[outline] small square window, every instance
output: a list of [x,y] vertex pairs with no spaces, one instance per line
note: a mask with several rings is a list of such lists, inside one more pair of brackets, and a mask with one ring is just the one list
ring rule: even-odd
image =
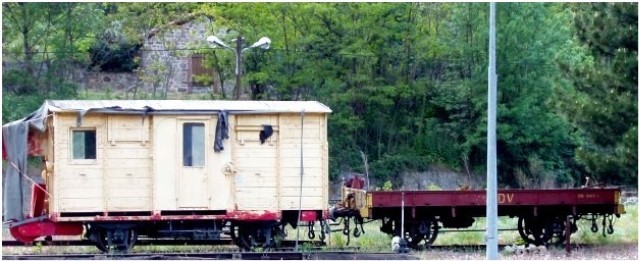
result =
[[72,133],[73,157],[73,159],[96,159],[96,130],[73,130]]

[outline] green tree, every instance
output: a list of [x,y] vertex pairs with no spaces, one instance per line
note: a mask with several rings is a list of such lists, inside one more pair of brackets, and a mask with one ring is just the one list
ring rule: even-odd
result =
[[591,176],[601,182],[617,184],[636,184],[638,172],[637,163],[637,121],[638,117],[637,74],[637,16],[638,8],[637,3],[590,3],[569,5],[575,16],[574,20],[577,40],[586,46],[586,50],[573,50],[581,54],[576,61],[564,63],[563,69],[575,87],[562,93],[565,97],[563,105],[564,110],[577,128],[575,135],[579,142],[576,152],[576,158]]
[[88,54],[85,52],[95,38],[95,32],[100,30],[104,16],[100,4],[89,3],[3,3],[3,86],[4,98],[13,97],[23,101],[5,103],[12,104],[13,111],[4,111],[3,121],[14,120],[21,117],[34,110],[47,98],[73,98],[76,94],[76,86],[68,81],[68,76],[88,62]]

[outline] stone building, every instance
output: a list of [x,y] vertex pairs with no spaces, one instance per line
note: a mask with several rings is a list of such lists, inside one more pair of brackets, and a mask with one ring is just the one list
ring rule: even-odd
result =
[[[203,67],[203,55],[196,52],[208,46],[206,42],[206,37],[211,34],[210,30],[213,19],[209,17],[191,15],[152,29],[145,35],[143,45],[139,52],[139,66],[135,72],[114,73],[76,69],[70,76],[70,80],[82,88],[118,92],[154,94],[159,97],[167,93],[198,93],[211,92],[220,93],[220,82],[214,69]],[[233,78],[225,84],[225,92],[230,96],[233,89]],[[139,95],[138,98],[152,98]],[[202,80],[204,75],[210,80]]]

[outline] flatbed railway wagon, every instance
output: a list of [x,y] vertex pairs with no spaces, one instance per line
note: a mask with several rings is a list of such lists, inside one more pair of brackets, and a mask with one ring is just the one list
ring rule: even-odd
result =
[[[381,220],[381,231],[399,237],[404,223],[404,237],[409,247],[416,248],[423,245],[431,245],[436,239],[440,228],[468,228],[475,222],[475,218],[486,216],[486,190],[401,191],[367,191],[362,189],[364,182],[357,178],[351,178],[342,188],[343,208],[332,212],[332,218],[343,217],[349,219],[353,218],[357,226],[365,219]],[[625,213],[624,205],[620,203],[621,190],[617,188],[578,188],[574,189],[498,189],[498,216],[518,217],[518,232],[525,242],[538,245],[547,244],[561,244],[566,240],[567,232],[573,233],[577,232],[576,220],[585,219],[592,221],[591,231],[612,234],[614,230],[613,225],[613,218]]]
[[[246,249],[257,246],[270,246],[285,236],[284,225],[298,226],[298,220],[306,222],[323,221],[328,214],[328,162],[327,117],[332,110],[316,101],[239,101],[113,100],[73,101],[47,100],[40,109],[27,117],[3,126],[3,155],[9,162],[4,179],[4,218],[9,224],[11,234],[19,241],[30,242],[40,237],[59,235],[83,235],[94,242],[103,251],[114,249],[125,251],[131,249],[139,235],[155,238],[170,238],[216,240],[225,231],[239,247]],[[27,173],[27,155],[43,157],[45,167],[41,182],[36,182]],[[22,182],[32,183],[32,191],[23,191]]]

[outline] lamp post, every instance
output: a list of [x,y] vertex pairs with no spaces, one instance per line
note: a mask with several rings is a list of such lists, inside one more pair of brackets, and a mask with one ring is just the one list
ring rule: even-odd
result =
[[241,76],[242,72],[241,67],[242,57],[242,53],[252,48],[258,47],[266,50],[269,48],[271,41],[268,37],[262,37],[256,42],[250,46],[243,48],[244,40],[243,36],[239,36],[235,39],[236,47],[234,48],[226,44],[219,39],[215,36],[210,36],[205,39],[215,47],[221,47],[229,49],[234,51],[236,59],[236,67],[235,71],[236,77],[236,100],[240,100],[241,92]]

